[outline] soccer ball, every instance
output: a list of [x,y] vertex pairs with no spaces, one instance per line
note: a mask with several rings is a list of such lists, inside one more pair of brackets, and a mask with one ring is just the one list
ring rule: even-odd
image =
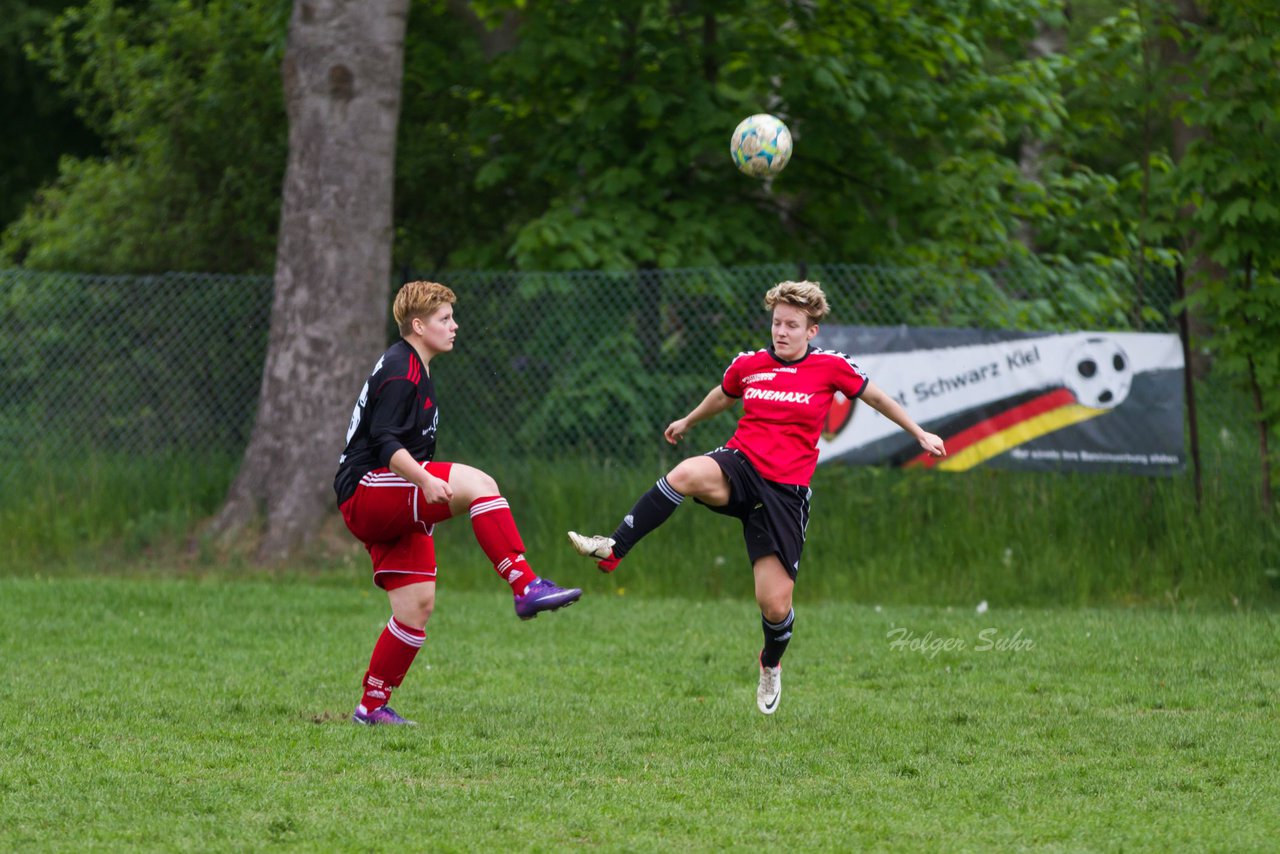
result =
[[734,162],[741,171],[753,177],[763,177],[779,173],[787,165],[792,153],[792,139],[789,129],[781,120],[769,114],[756,114],[748,117],[738,124],[731,137],[730,149]]
[[1108,338],[1094,337],[1085,340],[1073,348],[1068,354],[1064,368],[1065,384],[1073,393],[1080,404],[1091,408],[1108,409],[1116,407],[1128,397],[1133,374],[1131,363],[1123,348]]

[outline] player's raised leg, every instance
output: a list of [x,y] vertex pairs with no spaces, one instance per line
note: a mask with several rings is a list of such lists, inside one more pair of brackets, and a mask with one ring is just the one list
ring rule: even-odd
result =
[[781,660],[791,639],[794,627],[794,612],[792,606],[794,583],[777,555],[773,554],[757,559],[753,565],[757,603],[761,609],[764,644],[759,657],[760,674],[757,692],[757,706],[762,713],[771,714],[777,709],[781,691]]
[[485,472],[470,466],[454,463],[450,469],[449,484],[454,493],[449,505],[455,514],[468,513],[476,539],[497,573],[511,586],[516,614],[522,619],[530,619],[545,611],[555,610],[571,604],[580,598],[582,591],[577,588],[562,589],[548,579],[540,578],[529,565],[525,557],[525,547],[506,498],[502,496],[495,480]]
[[603,572],[612,572],[623,558],[640,540],[665,522],[687,497],[691,496],[713,506],[722,506],[729,501],[729,483],[719,465],[711,457],[702,456],[685,459],[638,498],[630,511],[610,536],[589,536],[570,531],[568,536],[576,551],[581,555],[597,558],[597,565]]

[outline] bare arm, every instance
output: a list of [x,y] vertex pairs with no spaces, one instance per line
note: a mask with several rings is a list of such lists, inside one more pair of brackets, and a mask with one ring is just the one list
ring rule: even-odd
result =
[[419,487],[426,503],[446,503],[452,496],[452,490],[447,481],[437,478],[426,471],[405,448],[401,448],[393,454],[388,463],[389,469]]
[[946,450],[942,439],[936,435],[925,431],[910,417],[902,406],[873,382],[869,382],[859,398],[916,438],[922,448],[933,456],[946,456]]
[[671,423],[664,431],[664,435],[668,442],[674,445],[687,433],[690,427],[697,423],[727,410],[733,406],[737,400],[724,393],[722,387],[717,384],[689,414]]

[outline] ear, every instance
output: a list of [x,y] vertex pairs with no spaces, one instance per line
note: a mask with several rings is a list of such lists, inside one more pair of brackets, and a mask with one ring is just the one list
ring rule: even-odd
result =
[[812,340],[817,334],[819,329],[819,325],[815,323],[809,326],[806,331],[806,340]]

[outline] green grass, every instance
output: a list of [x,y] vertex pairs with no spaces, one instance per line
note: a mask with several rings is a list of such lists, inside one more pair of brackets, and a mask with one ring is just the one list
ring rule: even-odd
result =
[[[0,578],[0,850],[473,850],[590,848],[640,850],[798,849],[883,850],[1269,850],[1279,837],[1280,618],[1271,613],[1137,609],[1071,610],[961,609],[813,604],[800,608],[779,712],[767,719],[753,708],[758,615],[749,601],[642,598],[611,592],[609,579],[591,578],[582,604],[525,624],[515,619],[501,583],[489,576],[483,592],[442,588],[427,644],[394,704],[423,725],[407,730],[365,730],[346,723],[372,642],[386,619],[386,602],[359,571],[343,571],[315,583],[101,578]],[[1025,648],[979,651],[984,629]],[[892,647],[895,627],[915,633],[920,649]],[[953,637],[967,646],[934,653],[932,647]]]
[[96,569],[105,566],[141,563],[157,551],[169,556],[185,552],[185,540],[196,525],[219,507],[239,463],[237,456],[224,452],[210,452],[199,456],[176,454],[139,458],[132,454],[84,454],[73,457],[28,459],[0,475],[0,574],[24,574],[33,566],[46,570],[61,567]]

